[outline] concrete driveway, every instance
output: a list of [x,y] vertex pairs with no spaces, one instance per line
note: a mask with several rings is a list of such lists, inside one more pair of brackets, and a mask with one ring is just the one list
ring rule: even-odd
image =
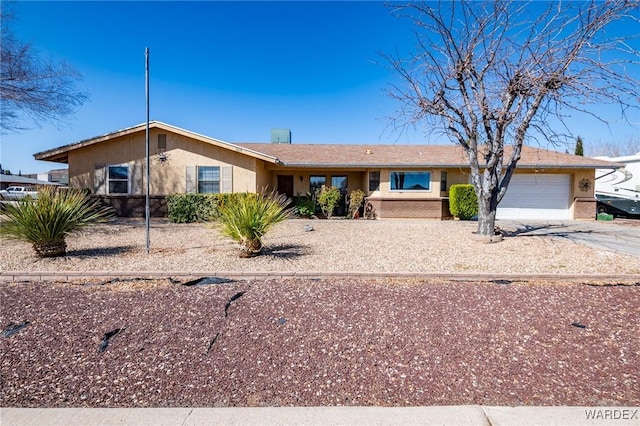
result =
[[497,220],[495,225],[507,232],[505,236],[526,235],[542,235],[563,238],[579,243],[591,246],[620,252],[640,257],[640,226],[622,225],[606,221],[573,221],[569,220],[549,221],[531,221]]

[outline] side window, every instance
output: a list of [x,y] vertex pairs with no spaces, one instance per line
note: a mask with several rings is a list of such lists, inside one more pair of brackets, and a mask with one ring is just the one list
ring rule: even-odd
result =
[[129,167],[126,165],[109,165],[108,168],[108,194],[129,194]]
[[446,171],[442,171],[441,174],[440,187],[440,191],[442,192],[446,192],[447,190],[447,173]]
[[369,174],[369,191],[376,191],[380,189],[380,171],[370,171]]
[[220,167],[214,166],[198,166],[197,175],[197,193],[220,193]]

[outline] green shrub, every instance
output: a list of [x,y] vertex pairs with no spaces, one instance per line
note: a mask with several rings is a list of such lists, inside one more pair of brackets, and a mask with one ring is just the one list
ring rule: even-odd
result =
[[474,186],[471,184],[458,184],[450,186],[449,197],[449,207],[452,215],[463,220],[469,220],[478,213],[478,201]]
[[220,226],[220,232],[238,242],[244,247],[240,257],[252,257],[260,254],[263,247],[262,238],[274,225],[291,217],[294,210],[286,208],[290,201],[285,195],[273,191],[269,193],[262,192],[256,193],[241,193],[227,200],[219,209],[217,221]]
[[310,193],[306,193],[308,195],[296,197],[295,214],[301,217],[310,217],[314,215],[316,210],[316,203]]
[[171,222],[178,223],[206,222],[217,217],[219,207],[236,194],[202,194],[191,193],[187,194],[174,194],[166,196],[168,211],[168,215]]
[[38,192],[37,198],[26,197],[17,201],[16,204],[6,204],[2,206],[2,213],[5,218],[0,226],[0,234],[6,237],[31,243],[38,257],[54,257],[66,255],[66,236],[86,226],[111,219],[114,215],[113,208],[100,205],[100,200],[94,199],[82,189],[58,189],[54,187],[42,187]]
[[360,213],[360,209],[366,195],[363,191],[358,189],[359,190],[354,190],[350,193],[349,202],[349,217],[355,219],[359,217]]
[[329,187],[323,186],[319,191],[317,195],[317,202],[326,218],[330,218],[341,197],[340,190],[336,187]]

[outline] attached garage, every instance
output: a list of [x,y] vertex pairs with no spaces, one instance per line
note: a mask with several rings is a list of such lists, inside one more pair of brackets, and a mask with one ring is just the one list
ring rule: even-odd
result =
[[498,207],[496,218],[501,219],[548,219],[553,220],[570,218],[570,202],[571,176],[567,174],[514,174],[505,196]]
[[[359,190],[365,193],[367,216],[379,218],[414,218],[447,219],[451,217],[449,207],[449,191],[452,185],[469,182],[469,159],[462,147],[455,145],[339,144],[229,143],[157,121],[149,122],[151,137],[150,195],[162,208],[166,195],[187,192],[242,192],[265,188],[275,189],[293,196],[306,194],[319,182],[335,185],[335,179],[346,181],[346,192]],[[596,216],[595,169],[622,169],[622,164],[523,145],[517,170],[506,194],[497,211],[497,217],[520,220],[579,219],[593,220]],[[114,205],[124,206],[116,209],[122,216],[144,214],[145,153],[143,149],[147,124],[135,126],[35,154],[37,160],[60,162],[69,164],[69,187],[90,188],[95,195]],[[505,160],[512,155],[512,146],[505,146]],[[109,171],[118,172],[112,178]],[[420,179],[415,183],[411,177]]]

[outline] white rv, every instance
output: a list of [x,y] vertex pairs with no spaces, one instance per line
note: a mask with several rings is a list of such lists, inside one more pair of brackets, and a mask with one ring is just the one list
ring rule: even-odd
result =
[[598,201],[597,213],[607,213],[617,216],[636,216],[640,217],[640,152],[633,155],[618,157],[595,157],[595,158],[608,161],[625,164],[624,168],[614,170],[596,169],[595,194]]

